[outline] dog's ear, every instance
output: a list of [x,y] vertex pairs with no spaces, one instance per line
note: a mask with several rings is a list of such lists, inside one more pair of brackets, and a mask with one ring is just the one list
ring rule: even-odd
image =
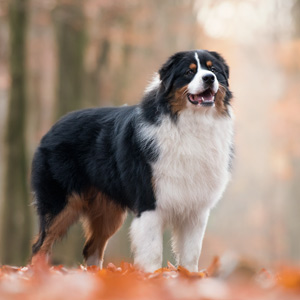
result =
[[167,60],[162,66],[159,71],[159,73],[160,79],[165,90],[165,92],[170,92],[170,90],[172,87],[173,82],[175,75],[175,63],[183,56],[183,52],[179,52],[177,53],[176,53]]
[[212,55],[222,63],[224,74],[225,74],[227,79],[229,79],[229,67],[225,60],[219,53],[214,51],[210,51],[211,56]]

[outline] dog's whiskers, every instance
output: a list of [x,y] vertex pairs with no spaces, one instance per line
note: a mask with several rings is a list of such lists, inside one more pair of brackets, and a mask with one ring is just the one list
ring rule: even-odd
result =
[[221,93],[225,93],[226,92],[226,88],[222,85],[220,83],[219,88],[219,90]]
[[181,99],[182,99],[187,96],[188,92],[188,91],[187,87],[183,92],[182,95]]

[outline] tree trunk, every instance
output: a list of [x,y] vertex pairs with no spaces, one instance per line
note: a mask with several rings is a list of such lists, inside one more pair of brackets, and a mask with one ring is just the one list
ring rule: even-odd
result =
[[82,1],[78,0],[73,0],[65,3],[59,4],[54,13],[54,20],[57,34],[58,60],[58,86],[57,109],[57,116],[60,117],[68,112],[72,110],[78,109],[83,107],[82,103],[83,85],[83,62],[85,41],[84,26],[85,25],[83,11]]
[[[58,118],[71,111],[83,108],[83,69],[83,63],[85,43],[85,21],[83,11],[83,0],[75,0],[73,1],[60,1],[54,12],[54,21],[56,29],[58,56],[58,90],[56,108],[56,115]],[[68,237],[67,243],[58,243],[54,250],[53,257],[53,263],[63,263],[69,265],[82,260],[83,236],[79,223],[70,230]]]
[[31,237],[31,229],[30,212],[27,181],[26,146],[25,138],[26,112],[26,90],[25,83],[26,79],[25,64],[25,45],[27,18],[27,0],[11,0],[9,8],[10,40],[10,65],[11,83],[10,98],[6,131],[6,165],[4,189],[4,198],[2,220],[2,241],[1,245],[2,263],[9,264],[24,264],[29,257]]
[[[292,260],[300,262],[300,245],[299,241],[300,223],[299,218],[300,204],[299,200],[300,190],[299,181],[300,183],[300,160],[299,156],[297,156],[292,158],[292,164],[294,168],[294,175],[293,179],[291,183],[289,195],[289,210],[287,213],[288,223],[288,227],[290,251],[289,255]],[[295,39],[299,44],[300,38],[300,1],[295,1],[293,9],[293,15],[295,27]],[[300,69],[298,64],[298,67],[295,67],[294,73],[290,73],[290,78],[292,83],[294,79],[298,88],[298,95],[300,91],[298,84],[300,77]],[[298,138],[299,132],[294,137],[296,141]],[[297,100],[300,101],[299,97]]]

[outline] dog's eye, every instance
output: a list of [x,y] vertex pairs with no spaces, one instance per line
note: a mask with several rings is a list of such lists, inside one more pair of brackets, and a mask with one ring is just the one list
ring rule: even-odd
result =
[[188,69],[185,74],[186,76],[190,76],[195,74],[195,71],[191,69]]
[[218,72],[217,71],[217,69],[216,68],[212,66],[212,67],[209,68],[210,71],[214,73]]

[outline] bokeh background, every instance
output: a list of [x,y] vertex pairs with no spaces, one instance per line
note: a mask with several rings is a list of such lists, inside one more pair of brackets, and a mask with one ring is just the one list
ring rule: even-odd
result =
[[[59,117],[72,110],[90,107],[139,103],[144,88],[160,65],[173,53],[180,50],[203,49],[216,50],[223,54],[231,67],[230,82],[234,95],[233,107],[236,115],[236,152],[232,180],[222,200],[211,214],[200,262],[201,267],[207,266],[215,254],[224,257],[239,257],[266,265],[286,261],[300,264],[300,0],[163,0],[0,0],[0,211],[1,217],[0,264],[24,265],[29,258],[31,240],[38,230],[29,185],[30,164],[34,151],[42,137]],[[67,238],[54,249],[54,262],[75,265],[82,261],[83,234],[79,225],[72,227]],[[127,221],[118,234],[110,241],[106,254],[106,262],[132,261],[128,235],[128,227],[132,217],[129,213]],[[174,262],[169,246],[170,232],[166,231],[164,261]]]

